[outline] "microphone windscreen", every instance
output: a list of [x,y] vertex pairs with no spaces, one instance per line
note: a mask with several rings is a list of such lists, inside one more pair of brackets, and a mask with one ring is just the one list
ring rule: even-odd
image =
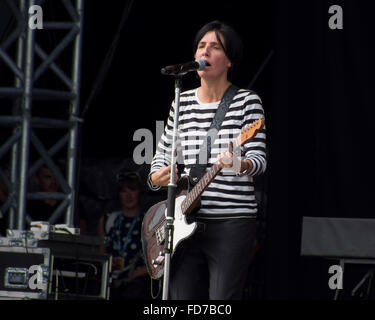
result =
[[196,61],[198,64],[199,65],[198,70],[202,70],[204,69],[206,65],[206,61],[202,59],[197,59]]

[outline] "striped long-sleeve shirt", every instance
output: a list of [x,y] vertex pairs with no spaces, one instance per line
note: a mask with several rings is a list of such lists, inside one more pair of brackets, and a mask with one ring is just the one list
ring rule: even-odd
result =
[[[201,195],[201,206],[196,215],[197,218],[205,219],[212,218],[224,218],[255,217],[257,212],[257,205],[255,195],[253,176],[262,174],[266,168],[266,141],[265,126],[254,137],[241,146],[241,159],[248,159],[253,163],[253,168],[246,176],[240,176],[233,171],[223,168]],[[192,166],[196,163],[201,145],[206,138],[208,130],[218,107],[219,102],[209,103],[202,103],[197,96],[198,89],[193,89],[182,93],[180,97],[180,106],[177,144],[179,155],[176,159],[185,165],[184,174],[188,174]],[[216,161],[219,153],[227,150],[229,141],[233,141],[240,133],[243,128],[257,119],[264,119],[264,113],[261,100],[256,93],[241,88],[234,97],[222,123],[221,127],[212,146],[211,155],[208,160],[207,171]],[[174,109],[172,105],[164,132],[158,144],[156,153],[151,164],[150,175],[162,167],[170,165],[170,158],[172,143]],[[160,188],[152,183],[149,178],[149,186],[153,191]]]

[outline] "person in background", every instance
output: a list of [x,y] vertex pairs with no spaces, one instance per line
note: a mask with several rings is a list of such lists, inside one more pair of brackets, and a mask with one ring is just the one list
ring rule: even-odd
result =
[[103,251],[112,255],[112,260],[113,284],[111,290],[111,300],[141,299],[146,300],[151,297],[150,288],[151,280],[148,275],[146,266],[143,259],[141,237],[141,229],[144,212],[141,203],[141,196],[142,186],[140,177],[137,172],[129,172],[125,170],[121,170],[117,176],[117,187],[121,209],[101,217],[98,223],[98,235],[103,238],[107,238],[107,244]]
[[[41,200],[28,200],[27,205],[27,212],[30,217],[33,221],[49,221],[49,220],[56,209],[60,204],[61,200],[53,199],[45,199]],[[59,192],[60,188],[59,184],[56,178],[51,169],[44,165],[35,173],[34,180],[39,192]],[[55,223],[59,224],[64,223],[64,218],[62,214]]]

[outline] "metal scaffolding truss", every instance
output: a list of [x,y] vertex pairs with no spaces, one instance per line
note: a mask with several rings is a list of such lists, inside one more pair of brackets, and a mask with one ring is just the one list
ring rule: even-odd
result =
[[[52,224],[65,214],[65,224],[73,227],[76,198],[76,177],[79,117],[80,68],[81,62],[81,35],[83,16],[83,0],[5,0],[6,5],[12,16],[10,30],[0,42],[0,160],[7,161],[9,171],[0,168],[0,181],[9,194],[7,200],[0,205],[1,214],[9,216],[8,227],[24,230],[27,222],[31,221],[27,206],[28,201],[54,199],[60,203],[48,221]],[[60,187],[59,192],[39,192],[32,184],[34,174],[44,165],[50,169],[57,180]],[[30,19],[35,18],[33,8],[38,5],[42,10],[42,29],[30,27]],[[61,159],[64,164],[64,170],[58,164]]]

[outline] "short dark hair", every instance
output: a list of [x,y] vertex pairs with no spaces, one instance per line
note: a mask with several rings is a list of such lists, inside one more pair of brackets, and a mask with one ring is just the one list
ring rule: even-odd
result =
[[141,191],[142,189],[142,183],[141,178],[138,172],[134,171],[120,170],[116,177],[117,183],[117,188],[119,192],[124,189],[122,188],[128,187],[133,190],[137,190]]
[[[234,74],[242,59],[243,53],[243,43],[241,38],[237,32],[233,28],[227,24],[218,20],[207,23],[197,32],[193,44],[193,55],[196,51],[200,41],[207,32],[214,31],[218,40],[222,47],[226,55],[231,62],[231,66],[228,71],[228,78],[232,78]],[[219,34],[223,37],[225,43],[222,43]]]

